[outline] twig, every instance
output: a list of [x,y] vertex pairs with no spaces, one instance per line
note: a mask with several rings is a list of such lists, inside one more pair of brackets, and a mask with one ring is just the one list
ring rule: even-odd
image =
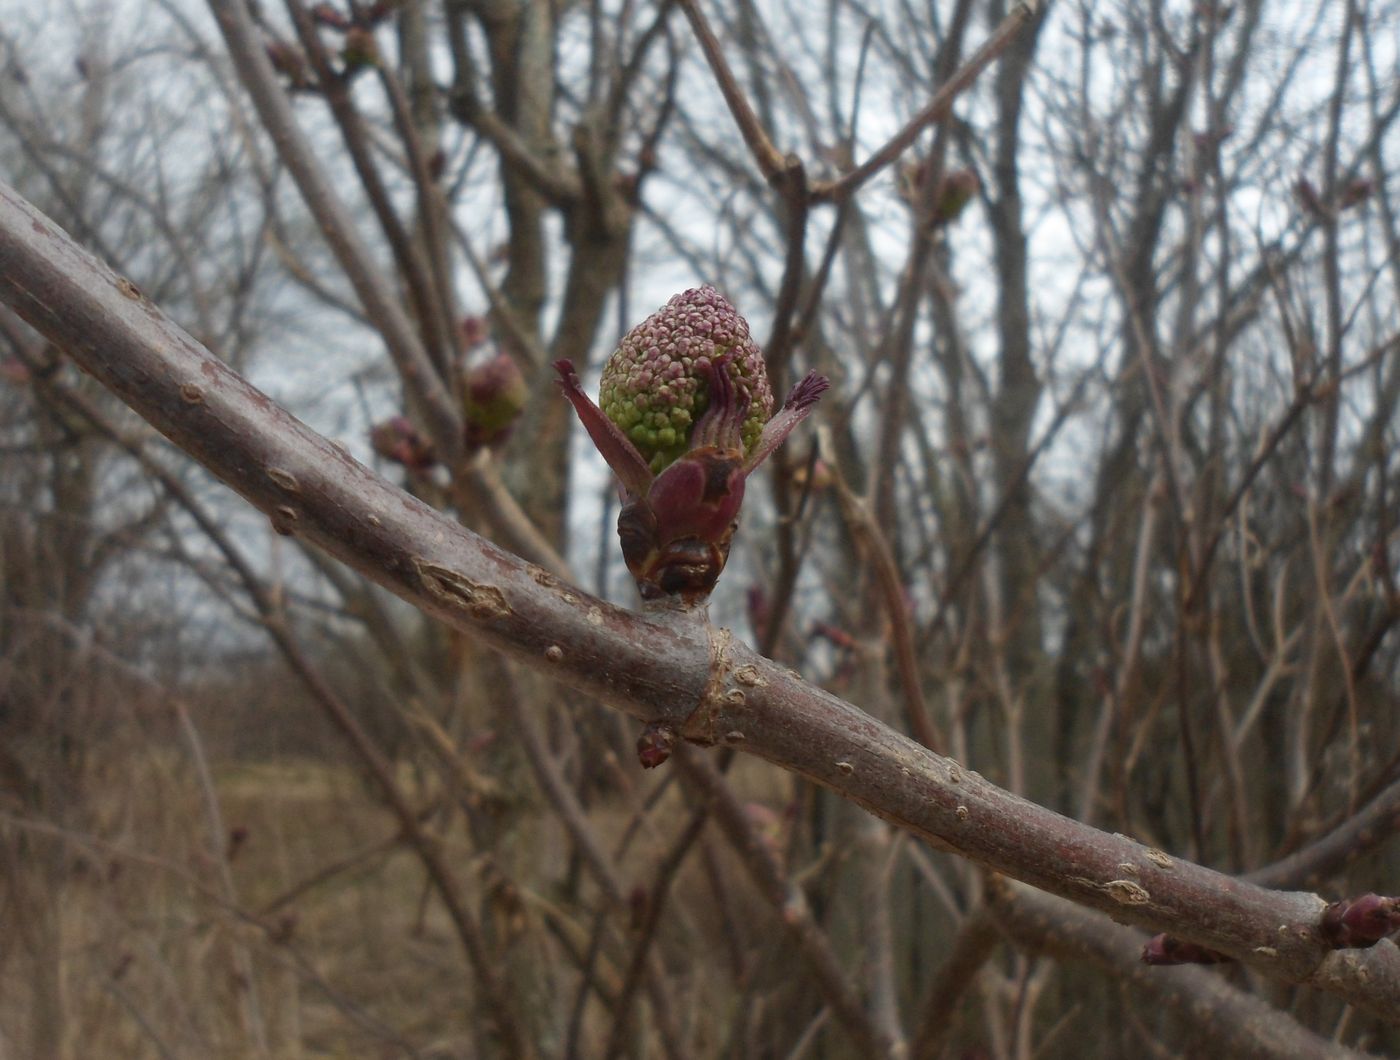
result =
[[788,167],[788,160],[775,148],[754,112],[728,63],[721,45],[699,7],[698,0],[676,0],[696,35],[718,85],[748,147],[765,178],[771,183],[777,183],[783,176]]
[[287,6],[299,38],[316,77],[320,91],[340,128],[342,139],[370,205],[389,245],[426,337],[428,354],[442,378],[448,378],[448,353],[454,348],[451,340],[452,320],[431,277],[431,266],[421,247],[414,244],[398,215],[372,155],[365,124],[351,97],[349,81],[334,70],[319,33],[302,0],[287,0]]
[[898,567],[883,534],[865,502],[854,494],[836,469],[837,464],[829,434],[822,432],[822,448],[831,467],[842,513],[854,538],[864,544],[888,615],[896,662],[904,695],[909,728],[919,742],[939,753],[944,753],[947,745],[939,728],[929,712],[923,693],[911,620]]
[[382,335],[406,385],[423,404],[434,444],[449,461],[462,449],[462,425],[455,403],[389,285],[375,265],[348,212],[296,122],[288,100],[258,39],[244,0],[208,0],[240,76],[287,169],[291,173],[307,205],[370,318]]
[[996,925],[1015,945],[1030,952],[1049,954],[1061,960],[1087,961],[1160,1004],[1190,1012],[1192,1029],[1220,1055],[1249,1055],[1290,1060],[1307,1057],[1354,1057],[1362,1055],[1320,1037],[1258,997],[1233,986],[1223,977],[1201,967],[1150,968],[1140,961],[1141,936],[1098,915],[1014,884],[992,897],[990,912]]
[[913,1060],[937,1060],[954,1026],[956,1014],[963,999],[976,983],[978,972],[995,952],[1000,936],[986,907],[982,907],[968,916],[958,928],[946,958],[933,977],[920,1010],[922,1019],[910,1054]]
[[711,763],[688,747],[680,747],[675,757],[686,780],[698,791],[758,887],[796,943],[832,1012],[860,1049],[862,1056],[885,1056],[892,1044],[881,1036],[859,998],[828,938],[816,921],[802,892],[786,878],[769,849],[759,840],[734,793]]
[[[657,870],[655,883],[647,894],[645,915],[635,942],[618,1002],[615,1006],[614,1021],[603,1056],[610,1060],[622,1051],[633,1008],[631,1001],[639,986],[644,970],[650,969],[654,980],[659,972],[659,964],[652,959],[652,944],[658,932],[672,882],[701,832],[708,818],[708,814],[698,810],[691,817],[674,842]],[[656,1015],[669,1023],[674,1021],[675,1012],[658,1011]],[[675,1038],[673,1029],[668,1037]]]
[[900,156],[926,127],[947,118],[955,101],[1009,46],[1017,33],[1036,15],[1040,0],[1021,0],[1007,15],[981,48],[940,87],[926,106],[882,147],[863,163],[840,178],[815,184],[811,191],[811,202],[839,202],[849,197],[861,186]]
[[65,388],[54,393],[110,440],[128,451],[185,511],[218,550],[243,583],[265,631],[332,725],[341,732],[398,820],[403,834],[420,858],[432,884],[441,898],[478,980],[484,1000],[513,1055],[532,1056],[534,1051],[524,1036],[494,972],[484,935],[468,908],[457,881],[434,839],[428,835],[396,779],[392,765],[318,670],[311,664],[289,627],[281,606],[231,539],[172,472],[151,458],[138,443],[125,439],[85,397]]

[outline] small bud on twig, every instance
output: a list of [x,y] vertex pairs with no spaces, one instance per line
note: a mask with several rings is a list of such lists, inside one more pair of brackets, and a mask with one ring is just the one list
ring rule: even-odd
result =
[[669,759],[677,739],[677,734],[671,726],[660,722],[651,722],[644,728],[637,741],[637,751],[640,764],[646,769],[655,768]]
[[1150,939],[1143,947],[1141,959],[1145,964],[1157,966],[1192,964],[1201,964],[1206,965],[1232,962],[1232,957],[1188,941],[1177,939],[1166,934],[1158,934]]
[[311,17],[318,24],[334,30],[343,32],[351,28],[352,23],[349,17],[330,3],[322,2],[316,4],[310,11]]
[[1369,893],[1352,899],[1346,899],[1330,904],[1322,913],[1319,926],[1322,936],[1335,948],[1369,948],[1400,929],[1400,898]]
[[381,60],[377,42],[371,30],[358,26],[350,29],[346,34],[341,56],[347,76],[366,68],[379,66]]
[[432,445],[406,416],[395,416],[372,427],[370,434],[371,445],[375,452],[384,458],[418,472],[429,471],[436,461]]
[[522,373],[509,354],[501,352],[467,371],[463,384],[463,409],[465,417],[465,440],[469,450],[494,445],[504,441],[524,407],[528,396],[528,389]]

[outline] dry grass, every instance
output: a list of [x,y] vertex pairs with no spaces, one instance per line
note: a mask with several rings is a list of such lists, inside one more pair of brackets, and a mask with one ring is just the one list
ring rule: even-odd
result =
[[[350,767],[306,760],[223,764],[212,771],[225,834],[213,841],[207,800],[185,753],[144,751],[93,776],[90,789],[104,794],[63,825],[17,814],[4,817],[6,850],[17,855],[6,871],[5,920],[29,927],[6,935],[0,954],[0,1058],[33,1056],[39,1012],[60,1014],[59,1057],[473,1057],[481,1053],[472,1012],[471,977],[450,924],[411,851],[395,841],[395,824]],[[587,946],[591,884],[563,895],[566,844],[555,819],[524,800],[486,859],[456,812],[442,834],[476,905],[505,935],[506,977],[538,993],[539,1024],[563,1028],[578,980],[564,953]],[[731,1003],[732,984],[688,966],[723,930],[710,913],[699,858],[692,857],[672,899],[663,956],[688,986],[691,1011],[680,1019],[694,1043],[706,1043],[704,1012]],[[644,879],[684,807],[672,792],[654,810],[665,829],[644,828],[628,864],[633,878]],[[756,763],[741,771],[749,791],[779,805],[791,781]],[[629,821],[621,806],[599,808],[592,817],[606,846],[616,843]],[[612,1016],[594,1002],[584,1023],[583,1044],[600,1049]],[[624,973],[620,952],[603,956],[599,979],[615,985]],[[739,882],[735,894],[757,917],[769,916]],[[411,791],[417,776],[405,766],[402,779]],[[504,874],[514,886],[491,888]]]
[[[63,1051],[71,1056],[240,1057],[266,1054],[277,1057],[403,1055],[432,1042],[444,1056],[469,1054],[461,1045],[465,974],[447,925],[434,902],[424,903],[422,873],[403,848],[381,846],[393,827],[347,769],[307,762],[230,767],[217,772],[216,788],[230,835],[216,851],[193,773],[168,756],[148,755],[130,765],[126,790],[119,812],[93,815],[83,829],[10,818],[5,830],[12,851],[5,919],[40,926],[51,916],[58,945],[9,933],[0,968],[0,1040],[7,1055],[29,1056],[42,986],[55,973],[64,1025]],[[280,905],[274,901],[322,870],[369,846],[381,847]],[[220,864],[227,855],[232,887],[228,892]]]

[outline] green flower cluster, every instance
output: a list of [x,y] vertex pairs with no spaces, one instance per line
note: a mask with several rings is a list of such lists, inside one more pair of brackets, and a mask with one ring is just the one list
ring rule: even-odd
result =
[[602,374],[599,404],[607,417],[628,437],[656,474],[689,451],[692,428],[709,406],[707,372],[722,358],[739,399],[748,409],[740,430],[746,456],[752,451],[773,411],[773,398],[761,351],[749,334],[747,323],[717,291],[707,286],[679,293],[654,314],[628,332],[607,363]]

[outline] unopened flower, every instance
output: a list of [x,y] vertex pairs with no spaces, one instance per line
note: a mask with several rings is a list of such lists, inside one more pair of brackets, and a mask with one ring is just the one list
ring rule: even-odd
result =
[[945,174],[939,183],[935,193],[933,214],[931,219],[934,225],[943,225],[955,220],[980,190],[980,182],[976,172],[971,169],[959,169]]
[[1368,200],[1375,191],[1375,182],[1368,179],[1357,179],[1351,181],[1342,188],[1338,196],[1338,210],[1346,210],[1358,206]]
[[1296,199],[1306,212],[1315,218],[1321,220],[1325,219],[1328,212],[1315,185],[1307,177],[1299,177],[1295,183],[1293,189]]
[[466,442],[469,448],[493,445],[504,440],[526,403],[528,389],[522,373],[509,353],[501,352],[467,371],[463,383],[463,404]]
[[689,440],[693,426],[710,405],[710,373],[721,362],[736,399],[747,404],[739,426],[744,449],[753,447],[772,411],[773,400],[761,351],[750,336],[747,323],[717,291],[705,286],[674,296],[663,308],[627,333],[604,367],[600,384],[599,406],[647,459],[652,471],[659,472],[692,447]]
[[799,491],[810,490],[814,493],[820,493],[830,488],[835,480],[830,466],[824,461],[818,458],[809,465],[800,467],[793,473],[792,482],[795,489]]
[[316,4],[309,12],[316,23],[334,30],[343,32],[351,28],[352,23],[349,17],[329,2],[322,2]]
[[11,356],[0,360],[0,379],[17,386],[28,385],[33,379],[33,373],[26,363],[15,357]]
[[370,433],[371,446],[381,457],[418,472],[428,471],[435,464],[435,454],[431,443],[406,416],[394,416],[373,426]]
[[929,158],[922,161],[908,163],[901,167],[899,174],[899,194],[919,214],[925,214],[928,224],[933,227],[942,227],[956,220],[979,191],[981,186],[977,172],[967,167],[944,172],[933,187],[925,189],[925,183],[931,179],[928,169],[932,163]]
[[625,502],[617,522],[624,558],[645,600],[677,593],[702,599],[709,594],[725,564],[748,477],[805,417],[829,384],[825,378],[812,372],[794,388],[776,415],[761,351],[749,336],[746,322],[714,288],[704,287],[683,292],[627,334],[604,368],[600,390],[601,408],[585,395],[571,361],[555,362],[564,394],[574,407],[596,447],[618,477]]
[[363,27],[357,26],[352,28],[346,33],[341,56],[347,73],[353,73],[365,68],[380,65],[381,60],[377,42],[372,31]]
[[1323,912],[1320,926],[1322,934],[1334,948],[1369,948],[1400,929],[1400,898],[1369,894],[1332,903]]
[[469,314],[462,317],[459,323],[460,333],[464,347],[471,349],[485,342],[490,335],[487,318],[478,314]]
[[1154,936],[1145,944],[1141,953],[1142,962],[1149,965],[1164,966],[1190,964],[1201,964],[1206,965],[1231,962],[1232,958],[1227,955],[1192,942],[1175,938],[1166,934],[1159,934]]
[[662,764],[670,758],[677,740],[677,732],[669,725],[662,722],[653,722],[646,725],[638,739],[636,747],[639,761],[644,769],[654,768]]

